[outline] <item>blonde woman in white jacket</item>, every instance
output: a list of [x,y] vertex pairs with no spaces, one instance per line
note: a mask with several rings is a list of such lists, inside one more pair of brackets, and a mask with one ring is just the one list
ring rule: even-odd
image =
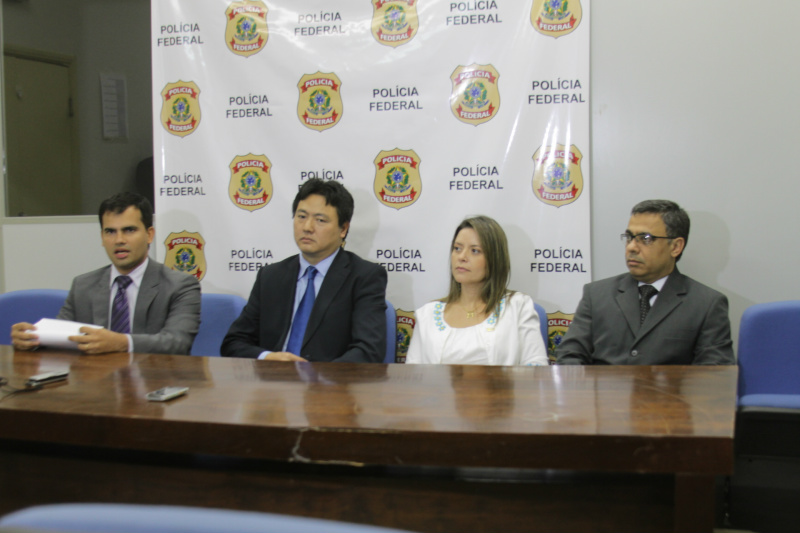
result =
[[525,294],[508,290],[510,263],[507,240],[504,231],[496,221],[486,216],[476,216],[465,219],[456,229],[451,246],[451,274],[449,295],[442,300],[431,302],[416,310],[416,323],[406,360],[408,364],[548,365],[548,359],[540,331],[539,320],[531,297]]

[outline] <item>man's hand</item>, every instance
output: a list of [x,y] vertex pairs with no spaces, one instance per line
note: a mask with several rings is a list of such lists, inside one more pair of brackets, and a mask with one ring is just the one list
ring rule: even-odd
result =
[[128,339],[126,335],[121,333],[113,332],[104,328],[95,328],[84,326],[78,330],[85,335],[70,336],[68,339],[78,344],[78,349],[85,354],[98,354],[114,352],[128,352]]
[[264,357],[264,360],[283,361],[306,361],[306,359],[295,355],[289,352],[272,352]]
[[11,330],[11,339],[14,347],[19,350],[31,350],[36,349],[39,345],[39,340],[37,335],[33,331],[37,329],[32,323],[22,322],[12,325]]

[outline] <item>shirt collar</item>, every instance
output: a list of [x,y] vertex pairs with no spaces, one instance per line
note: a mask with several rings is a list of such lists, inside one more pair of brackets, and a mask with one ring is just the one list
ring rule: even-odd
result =
[[639,282],[638,283],[639,288],[643,285],[650,285],[660,292],[661,292],[669,276],[670,275],[668,275],[664,277],[651,283]]
[[[131,278],[134,287],[140,287],[145,272],[150,259],[146,256],[145,260],[127,275]],[[111,268],[110,286],[112,286],[118,276],[122,275],[112,263]]]
[[[337,248],[336,251],[315,265],[313,265],[317,271],[319,277],[323,279],[341,248]],[[298,280],[304,276],[307,269],[311,265],[300,253],[299,257],[300,261],[300,267],[298,275]]]

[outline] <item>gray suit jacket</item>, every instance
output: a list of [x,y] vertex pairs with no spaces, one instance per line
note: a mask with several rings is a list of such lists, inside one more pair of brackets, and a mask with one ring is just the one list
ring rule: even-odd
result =
[[644,322],[640,328],[638,282],[628,273],[585,285],[583,295],[567,334],[556,350],[557,364],[632,364],[647,365],[734,364],[727,299],[724,295],[685,276],[675,269],[670,275]]
[[[188,354],[199,328],[200,318],[201,293],[199,282],[192,276],[172,270],[162,264],[150,259],[143,277],[137,298],[133,319],[132,338],[134,351],[147,353]],[[108,327],[110,308],[110,265],[79,276],[74,279],[66,301],[57,318]]]

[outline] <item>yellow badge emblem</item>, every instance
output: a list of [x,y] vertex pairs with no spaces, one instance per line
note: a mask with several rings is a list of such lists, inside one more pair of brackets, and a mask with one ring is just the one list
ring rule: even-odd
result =
[[229,165],[231,174],[229,186],[229,196],[232,202],[238,207],[252,212],[263,207],[268,204],[272,197],[271,164],[268,158],[264,155],[247,154],[243,156],[236,156]]
[[565,314],[559,311],[552,313],[548,313],[546,317],[547,321],[548,341],[547,346],[548,356],[551,362],[555,362],[555,350],[562,341],[566,333],[574,318],[574,314]]
[[450,98],[450,108],[457,119],[465,123],[477,126],[490,120],[497,114],[500,104],[500,97],[498,87],[499,72],[491,65],[480,65],[474,64],[467,66],[458,66],[450,76],[452,83],[452,90]]
[[405,363],[416,320],[414,312],[397,309],[396,312],[397,336],[396,341],[396,363]]
[[343,111],[343,105],[340,92],[341,82],[336,74],[317,72],[317,73],[303,75],[298,84],[299,96],[297,111],[300,121],[307,127],[319,131],[333,127],[340,121]]
[[556,38],[566,35],[575,30],[580,23],[582,18],[582,9],[580,0],[534,0],[531,11],[531,22],[535,29],[544,35]]
[[564,145],[558,144],[556,146],[540,147],[533,155],[534,164],[533,191],[537,198],[546,204],[558,207],[574,202],[580,196],[584,187],[581,166],[582,154],[574,145],[570,146],[568,151]]
[[225,36],[226,45],[233,53],[244,57],[248,57],[261,51],[266,44],[269,35],[267,21],[268,8],[261,0],[244,0],[231,3],[225,12],[226,23]]
[[417,12],[417,0],[372,0],[373,14],[371,26],[373,36],[379,43],[387,46],[396,47],[407,43],[415,36],[419,28],[419,22]]
[[199,125],[201,118],[199,99],[200,89],[194,82],[179,81],[167,84],[161,93],[162,97],[161,122],[165,129],[171,134],[182,137],[193,133]]
[[174,270],[186,273],[195,277],[199,280],[202,280],[206,273],[206,262],[204,248],[205,242],[200,234],[183,231],[179,233],[170,233],[164,242],[166,249],[165,265]]
[[374,184],[374,190],[378,200],[385,205],[399,210],[416,202],[421,191],[422,185],[420,174],[420,157],[412,150],[402,150],[397,148],[389,151],[381,151],[375,159],[374,163],[376,170]]

